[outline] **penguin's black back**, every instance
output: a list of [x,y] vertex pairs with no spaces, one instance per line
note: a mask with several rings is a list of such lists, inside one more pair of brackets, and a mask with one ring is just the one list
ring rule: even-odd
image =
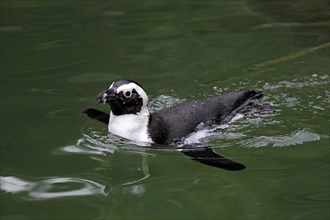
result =
[[240,92],[232,92],[219,96],[215,96],[203,99],[195,100],[186,102],[152,113],[149,122],[148,130],[151,137],[154,142],[160,144],[166,144],[177,138],[185,137],[196,129],[197,125],[203,122],[207,122],[211,120],[220,123],[222,122],[234,113],[241,107],[245,105],[251,100],[260,98],[263,95],[259,92],[251,91],[242,91]]

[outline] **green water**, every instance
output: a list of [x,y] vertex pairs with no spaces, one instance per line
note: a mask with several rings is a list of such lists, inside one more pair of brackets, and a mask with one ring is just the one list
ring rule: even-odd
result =
[[[237,220],[244,219],[277,220],[288,219],[329,220],[330,193],[329,152],[330,131],[329,124],[330,83],[329,58],[329,2],[325,0],[303,1],[263,1],[259,0],[211,1],[45,1],[2,0],[0,4],[1,104],[0,219],[9,220],[32,219],[210,219]],[[242,118],[206,140],[219,153],[247,165],[247,170],[232,172],[202,165],[167,147],[160,149],[144,148],[107,134],[106,127],[81,115],[81,109],[92,107],[108,111],[107,107],[96,103],[96,95],[113,81],[122,78],[134,79],[144,86],[149,95],[152,110],[160,109],[175,102],[243,89],[261,90],[265,93],[264,101],[272,103],[276,113],[266,117]]]

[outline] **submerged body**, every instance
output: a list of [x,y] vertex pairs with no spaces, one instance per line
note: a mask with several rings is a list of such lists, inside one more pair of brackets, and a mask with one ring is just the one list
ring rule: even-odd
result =
[[[177,139],[185,137],[192,133],[202,123],[209,124],[216,123],[216,124],[228,122],[231,118],[243,108],[258,99],[262,97],[262,93],[253,91],[232,92],[219,96],[215,96],[202,99],[185,102],[161,110],[150,114],[148,107],[148,96],[139,84],[130,80],[120,80],[111,84],[108,90],[102,92],[98,95],[97,99],[99,103],[106,103],[111,107],[110,115],[94,109],[86,109],[84,112],[90,117],[107,124],[109,132],[136,142],[144,142],[171,145],[171,143]],[[191,150],[189,146],[185,146],[183,152],[187,155],[198,161],[209,165],[232,170],[236,170],[245,169],[244,165],[229,160],[217,154],[209,147]]]

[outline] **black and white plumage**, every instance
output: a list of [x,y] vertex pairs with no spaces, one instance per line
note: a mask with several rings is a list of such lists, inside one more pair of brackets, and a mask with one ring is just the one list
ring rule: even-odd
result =
[[[176,140],[186,136],[193,132],[202,123],[220,123],[227,122],[237,113],[246,106],[252,103],[263,96],[261,92],[249,91],[232,92],[219,96],[215,96],[202,99],[185,102],[161,110],[156,112],[150,113],[148,107],[148,97],[142,86],[136,82],[129,80],[120,80],[111,84],[109,88],[98,95],[96,100],[100,103],[106,103],[111,107],[110,115],[95,109],[89,108],[84,111],[88,116],[104,123],[108,124],[108,131],[116,135],[138,142],[143,142],[170,145]],[[199,147],[193,148],[189,146],[184,146],[182,152],[196,160],[205,164],[230,170],[240,170],[245,168],[245,166],[225,158],[217,154],[210,147]]]

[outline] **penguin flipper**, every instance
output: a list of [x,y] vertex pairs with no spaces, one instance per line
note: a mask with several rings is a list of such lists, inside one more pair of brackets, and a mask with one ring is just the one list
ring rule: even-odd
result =
[[88,108],[84,110],[83,109],[82,113],[86,114],[88,117],[94,119],[103,123],[108,124],[109,122],[110,115],[99,110],[92,108]]
[[214,152],[212,148],[207,146],[199,147],[192,147],[188,145],[187,147],[187,145],[182,148],[182,153],[190,157],[194,160],[207,165],[232,171],[237,171],[245,169],[247,167],[244,165],[226,158]]

